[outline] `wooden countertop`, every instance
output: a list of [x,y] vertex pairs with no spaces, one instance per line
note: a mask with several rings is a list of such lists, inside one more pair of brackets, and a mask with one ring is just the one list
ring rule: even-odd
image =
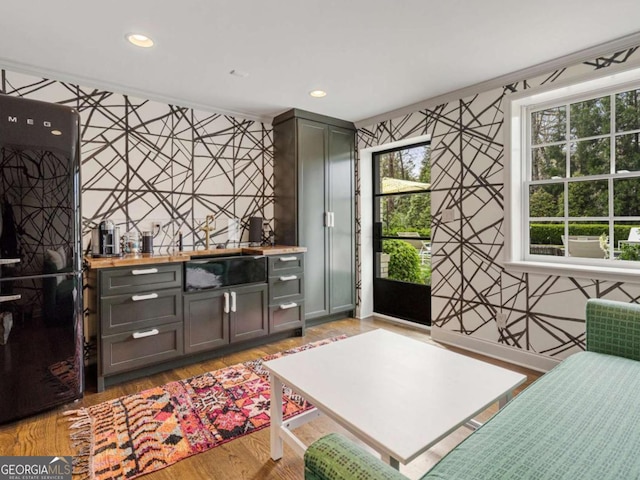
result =
[[189,251],[177,252],[174,254],[158,255],[146,254],[129,254],[118,257],[104,257],[94,258],[90,256],[85,256],[85,261],[90,269],[97,269],[150,264],[157,264],[177,262],[184,262],[196,257],[207,256],[220,256],[237,254],[258,255],[279,255],[297,253],[303,253],[307,251],[306,247],[275,245],[277,246],[232,248]]

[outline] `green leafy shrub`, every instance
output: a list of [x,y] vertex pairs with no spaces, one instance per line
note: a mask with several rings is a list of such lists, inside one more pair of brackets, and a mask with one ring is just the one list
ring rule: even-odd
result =
[[619,256],[617,258],[621,260],[638,261],[640,260],[640,245],[636,244],[625,244],[627,243],[621,245],[620,252]]
[[[564,235],[564,226],[561,224],[531,224],[530,229],[530,243],[533,245],[563,245],[561,236]],[[599,236],[603,234],[608,234],[609,228],[607,224],[569,224],[569,235],[584,236]],[[631,225],[614,225],[614,245],[618,244],[619,240],[624,240],[628,239],[630,229],[634,227]]]
[[395,228],[386,229],[382,232],[384,236],[397,236],[399,231],[406,232],[418,232],[421,237],[431,238],[431,229],[429,228],[415,229],[417,228],[411,228],[393,227]]
[[416,249],[405,241],[399,240],[385,240],[383,243],[383,251],[390,255],[390,259],[388,269],[388,278],[403,281],[415,283],[422,283],[422,278],[420,266],[420,258]]

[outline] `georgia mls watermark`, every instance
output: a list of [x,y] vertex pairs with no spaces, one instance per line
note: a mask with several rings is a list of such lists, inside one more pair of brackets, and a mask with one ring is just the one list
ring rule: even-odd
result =
[[49,456],[0,456],[0,480],[72,480],[72,456],[59,457]]

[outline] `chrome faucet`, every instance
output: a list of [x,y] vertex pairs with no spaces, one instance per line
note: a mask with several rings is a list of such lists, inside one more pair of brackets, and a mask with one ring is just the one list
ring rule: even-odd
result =
[[213,224],[215,220],[215,216],[211,214],[206,216],[206,225],[205,227],[201,227],[201,230],[205,232],[205,249],[208,250],[210,249],[210,239],[211,231],[215,229],[214,228],[213,226],[210,226],[210,221],[212,225]]

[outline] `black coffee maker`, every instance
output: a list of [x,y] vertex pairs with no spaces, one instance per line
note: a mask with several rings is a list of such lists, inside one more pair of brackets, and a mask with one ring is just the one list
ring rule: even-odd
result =
[[92,230],[92,237],[91,241],[93,257],[107,257],[120,256],[120,240],[119,227],[116,226],[112,220],[106,219],[100,222],[98,226]]

